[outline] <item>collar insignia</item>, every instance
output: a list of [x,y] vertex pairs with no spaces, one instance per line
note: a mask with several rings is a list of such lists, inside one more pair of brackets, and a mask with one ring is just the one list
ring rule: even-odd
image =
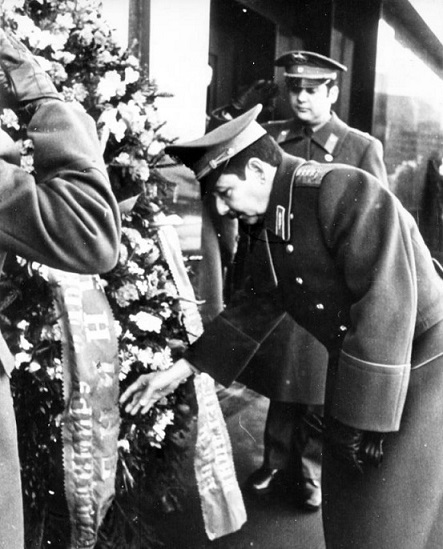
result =
[[284,240],[285,240],[286,235],[285,224],[285,218],[286,208],[281,205],[277,205],[276,209],[275,228],[275,234]]
[[331,154],[332,154],[339,140],[339,138],[336,134],[332,133],[331,133],[328,138],[324,146],[324,147],[330,155]]

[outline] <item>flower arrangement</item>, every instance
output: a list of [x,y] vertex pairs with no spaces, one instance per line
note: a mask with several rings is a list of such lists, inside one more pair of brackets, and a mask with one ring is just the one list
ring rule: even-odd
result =
[[[38,57],[66,101],[76,101],[96,120],[105,159],[115,194],[124,205],[122,237],[119,264],[103,280],[119,334],[120,382],[122,390],[141,373],[168,368],[187,344],[177,294],[168,266],[163,259],[157,241],[156,216],[167,209],[172,187],[159,170],[166,141],[161,132],[162,124],[157,115],[155,100],[162,95],[130,49],[122,52],[101,13],[101,3],[96,0],[4,0],[1,4],[3,26],[11,28]],[[27,528],[27,547],[41,547],[54,533],[43,532],[42,525],[53,510],[64,508],[58,488],[60,484],[60,415],[63,407],[60,333],[53,305],[53,292],[43,266],[29,263],[18,257],[10,257],[1,278],[0,325],[16,357],[16,368],[13,375],[13,389],[18,425]],[[187,434],[194,412],[192,387],[185,383],[172,395],[162,400],[145,417],[122,416],[115,501],[102,526],[98,547],[150,548],[156,545],[156,536],[149,518],[149,510],[160,505],[164,509],[177,509],[181,489],[180,464],[187,447]],[[21,144],[22,167],[33,172],[33,148],[13,111],[6,109],[0,114],[1,127]]]

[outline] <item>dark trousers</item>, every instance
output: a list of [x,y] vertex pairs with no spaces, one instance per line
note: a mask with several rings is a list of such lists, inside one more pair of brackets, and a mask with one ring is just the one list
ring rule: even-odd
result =
[[321,461],[322,451],[321,434],[310,425],[309,416],[315,415],[323,416],[323,406],[283,402],[271,400],[267,417],[264,435],[264,466],[284,470],[295,480],[308,479],[321,480]]

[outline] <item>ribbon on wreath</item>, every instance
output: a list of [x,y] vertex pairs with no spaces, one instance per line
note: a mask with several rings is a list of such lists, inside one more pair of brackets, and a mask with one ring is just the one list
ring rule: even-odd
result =
[[118,403],[119,391],[119,377],[118,347],[113,316],[99,277],[95,275],[82,275],[49,269],[49,278],[54,290],[54,302],[62,334],[63,389],[65,406],[62,418],[62,432],[65,493],[69,513],[72,549],[89,549],[95,547],[99,527],[115,495],[115,477],[118,455],[117,447],[120,422]]
[[[197,434],[194,462],[194,467],[201,504],[205,530],[208,538],[212,540],[239,530],[247,519],[246,512],[242,496],[237,480],[234,466],[230,439],[216,393],[213,379],[204,372],[195,376],[194,381],[198,407]],[[185,267],[177,233],[174,227],[168,223],[165,215],[157,216],[159,244],[164,258],[168,265],[179,296],[185,329],[190,343],[196,340],[203,332],[203,324],[198,310],[194,292]]]

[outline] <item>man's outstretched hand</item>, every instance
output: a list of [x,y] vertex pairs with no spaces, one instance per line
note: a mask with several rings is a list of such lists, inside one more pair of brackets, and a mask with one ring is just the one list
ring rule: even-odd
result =
[[167,370],[158,371],[142,375],[124,391],[120,398],[120,402],[124,407],[125,412],[135,416],[137,413],[146,414],[157,401],[171,393],[194,372],[190,363],[184,359],[180,359],[172,367]]

